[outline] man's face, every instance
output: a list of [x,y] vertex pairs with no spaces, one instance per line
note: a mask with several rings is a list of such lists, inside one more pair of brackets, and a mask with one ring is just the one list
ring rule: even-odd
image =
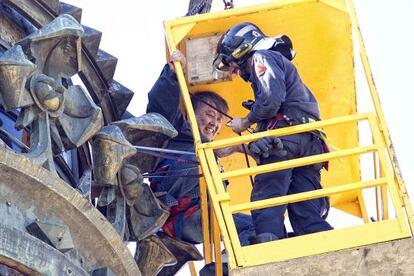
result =
[[[207,105],[202,102],[200,106],[195,112],[196,118],[199,130],[201,135],[209,142],[213,140],[218,133],[222,125],[223,116],[219,112]],[[215,104],[209,103],[213,106]]]

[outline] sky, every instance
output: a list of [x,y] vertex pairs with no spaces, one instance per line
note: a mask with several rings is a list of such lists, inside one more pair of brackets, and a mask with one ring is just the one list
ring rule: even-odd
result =
[[[411,82],[414,78],[414,38],[412,30],[414,23],[414,0],[354,0],[360,25],[367,51],[373,74],[399,163],[412,203],[414,199],[414,151],[413,126],[414,114],[410,113],[414,110],[414,89]],[[124,0],[111,1],[97,0],[66,0],[66,2],[79,7],[83,9],[82,24],[104,32],[100,48],[119,58],[115,75],[115,79],[136,93],[128,109],[132,113],[137,116],[144,113],[147,101],[147,94],[158,77],[162,67],[165,63],[165,49],[163,28],[162,21],[168,19],[172,19],[183,16],[187,10],[189,0],[132,1]],[[234,0],[235,7],[240,7],[257,3],[270,2],[263,0]],[[223,10],[223,0],[213,0],[212,11]],[[362,72],[357,72],[359,79],[363,79]]]

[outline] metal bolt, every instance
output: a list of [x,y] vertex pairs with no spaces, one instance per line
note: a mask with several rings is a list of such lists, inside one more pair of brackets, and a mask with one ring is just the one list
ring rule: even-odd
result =
[[72,274],[72,270],[68,268],[67,272],[68,272],[69,275]]
[[6,200],[6,204],[9,208],[11,206],[11,202],[7,201]]

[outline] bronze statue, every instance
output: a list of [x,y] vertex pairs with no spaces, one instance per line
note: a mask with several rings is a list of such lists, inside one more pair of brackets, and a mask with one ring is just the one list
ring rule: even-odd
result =
[[53,160],[53,155],[68,149],[79,147],[92,137],[103,126],[103,119],[101,109],[97,107],[86,92],[79,86],[71,84],[70,78],[80,71],[80,40],[83,30],[79,23],[72,17],[68,15],[62,15],[43,28],[20,41],[4,53],[0,58],[0,90],[4,106],[6,110],[22,108],[15,126],[19,129],[32,124],[31,138],[31,146],[27,156],[35,161],[40,165],[55,173],[55,168]]
[[177,132],[165,118],[158,114],[153,113],[112,123],[102,128],[95,137],[93,145],[94,162],[95,184],[103,187],[97,205],[107,207],[107,215],[117,230],[126,240],[135,241],[141,240],[158,231],[168,217],[168,212],[163,209],[147,184],[144,184],[141,172],[147,172],[154,169],[157,161],[156,157],[143,154],[137,151],[134,146],[163,147],[168,139],[176,136]]
[[[18,263],[32,263],[21,255],[17,243],[8,239],[1,240],[3,233],[13,233],[26,245],[44,249],[43,256],[50,256],[50,260],[61,260],[53,271],[62,272],[63,266],[79,276],[91,273],[139,275],[139,271],[120,239],[137,242],[142,251],[153,252],[148,256],[141,254],[136,258],[144,274],[149,275],[161,271],[168,273],[163,266],[177,264],[169,268],[170,273],[187,261],[202,258],[194,246],[173,240],[160,233],[155,235],[168,217],[168,211],[163,209],[141,174],[153,171],[159,158],[136,150],[136,146],[158,148],[163,148],[168,140],[178,134],[175,130],[160,114],[146,114],[140,117],[117,121],[123,114],[133,93],[112,79],[116,59],[98,49],[97,32],[79,25],[80,9],[61,3],[56,6],[50,1],[47,8],[39,8],[30,1],[22,0],[15,10],[5,6],[12,15],[25,24],[26,30],[33,31],[28,36],[18,34],[16,41],[11,41],[4,53],[0,57],[0,102],[6,111],[17,110],[18,116],[15,124],[18,129],[29,129],[28,144],[20,143],[29,150],[24,155],[53,174],[34,166],[31,172],[23,172],[24,176],[31,179],[25,187],[20,181],[0,183],[0,200],[8,198],[7,204],[0,207],[0,214],[8,214],[0,224],[0,264],[3,257],[17,256],[14,261]],[[92,154],[93,168],[84,165],[77,179],[76,190],[62,184],[55,165],[56,157],[60,153],[87,145],[93,137]],[[19,171],[19,161],[25,169],[32,166],[28,159],[17,156],[0,138],[0,166],[10,166],[10,171]],[[99,214],[91,204],[91,188],[100,192],[97,204],[106,216],[107,220]],[[72,83],[71,78],[78,73],[89,91]],[[201,13],[210,9],[211,1],[206,1],[192,12]],[[47,271],[48,267],[33,264],[33,271]],[[25,202],[12,202],[16,197],[27,199],[28,207]],[[53,17],[54,13],[71,13]],[[106,57],[100,60],[91,56]],[[1,175],[8,175],[4,169]],[[159,258],[163,256],[167,258],[163,261]],[[85,225],[81,231],[79,225]],[[29,24],[24,17],[34,24]]]
[[[74,164],[72,168],[81,166],[82,177],[76,181],[77,191],[57,177],[55,162],[58,153],[79,147],[85,148],[80,154],[88,155],[87,141],[95,135],[104,124],[102,109],[96,105],[92,99],[98,92],[112,94],[98,102],[106,112],[106,122],[111,121],[124,112],[130,92],[123,93],[119,105],[119,110],[107,110],[111,100],[117,101],[123,86],[113,82],[107,70],[98,68],[104,64],[96,57],[91,58],[93,48],[100,43],[88,43],[96,36],[87,28],[88,36],[79,22],[79,10],[69,5],[49,2],[41,6],[33,6],[34,2],[22,0],[15,6],[3,2],[0,6],[0,24],[10,23],[0,30],[2,53],[0,60],[0,99],[2,107],[1,114],[15,110],[18,115],[16,122],[17,128],[25,128],[25,134],[29,134],[26,144],[19,141],[21,147],[28,150],[26,157],[16,154],[4,143],[0,141],[0,202],[7,202],[0,205],[0,265],[1,273],[14,273],[10,266],[28,275],[46,274],[61,275],[88,275],[104,271],[108,276],[111,272],[120,275],[140,275],[139,269],[119,236],[108,221],[90,203],[90,188],[92,181],[92,173],[87,163]],[[127,194],[138,196],[130,188],[131,174],[126,170],[123,177]],[[87,93],[81,86],[73,85],[71,77],[78,73],[90,91]],[[97,89],[98,85],[104,86],[108,89]],[[70,13],[78,19],[67,14],[56,15],[60,13]]]

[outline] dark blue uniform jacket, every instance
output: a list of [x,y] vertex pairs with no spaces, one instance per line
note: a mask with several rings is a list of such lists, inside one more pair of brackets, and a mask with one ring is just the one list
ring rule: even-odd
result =
[[252,59],[250,79],[255,97],[255,102],[248,116],[249,121],[254,123],[275,117],[278,112],[292,119],[299,120],[303,117],[319,120],[319,109],[315,98],[311,92],[302,81],[294,65],[277,51],[259,50],[253,54]]

